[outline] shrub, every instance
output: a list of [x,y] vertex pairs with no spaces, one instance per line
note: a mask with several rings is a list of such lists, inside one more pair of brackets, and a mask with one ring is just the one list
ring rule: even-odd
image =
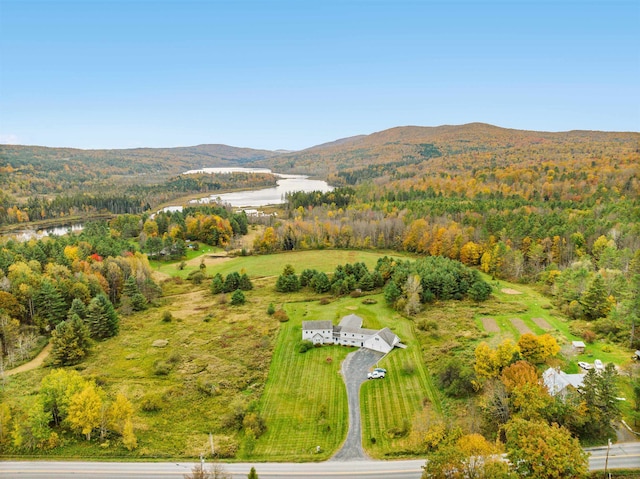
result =
[[169,362],[162,360],[156,360],[153,364],[153,374],[160,376],[165,376],[169,374],[172,368],[172,366]]
[[173,317],[171,312],[169,311],[164,311],[162,315],[162,321],[167,323],[172,321]]
[[216,436],[215,441],[215,450],[217,457],[222,458],[234,458],[239,450],[239,445],[238,441],[231,437],[227,436]]
[[312,342],[307,340],[304,340],[299,343],[298,348],[298,352],[303,353],[307,352],[310,349],[314,346]]
[[289,321],[289,318],[287,314],[283,309],[279,309],[274,313],[274,317],[279,321],[281,322],[285,322]]
[[320,305],[327,305],[331,303],[331,300],[328,298],[322,298],[319,302]]
[[208,376],[199,376],[196,381],[196,386],[197,390],[209,396],[214,396],[218,393],[218,389],[217,385],[212,377]]
[[267,314],[271,316],[276,312],[275,307],[273,304],[274,303],[270,303],[267,309]]
[[417,324],[418,329],[422,331],[429,332],[434,332],[438,331],[439,327],[438,323],[434,320],[430,320],[422,319],[424,320],[420,320]]
[[186,268],[186,263],[185,261],[181,261],[178,266],[178,270],[184,270],[185,266]]
[[164,404],[164,400],[162,396],[158,393],[147,393],[142,397],[140,405],[142,410],[146,412],[155,412],[161,410]]
[[362,301],[362,304],[368,305],[372,305],[377,304],[377,300],[376,300],[372,298],[367,298]]
[[395,439],[404,437],[408,435],[410,429],[409,422],[405,419],[403,422],[402,426],[395,426],[387,429],[386,433],[387,437],[391,439]]
[[242,423],[246,433],[250,431],[254,434],[255,438],[259,438],[263,434],[266,429],[266,425],[263,418],[254,412],[250,412],[245,415]]
[[231,304],[234,305],[241,305],[245,303],[246,299],[244,293],[239,289],[232,294],[231,300]]
[[195,270],[189,274],[187,278],[189,280],[198,285],[202,283],[206,277],[204,273],[203,273],[199,270]]
[[586,343],[591,344],[595,341],[596,337],[596,334],[592,331],[587,329],[582,332],[582,337]]

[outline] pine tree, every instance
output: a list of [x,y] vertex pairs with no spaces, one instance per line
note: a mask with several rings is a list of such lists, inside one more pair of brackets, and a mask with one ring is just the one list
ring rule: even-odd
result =
[[253,285],[250,279],[246,273],[245,273],[240,276],[239,286],[239,290],[240,289],[244,291],[248,291],[253,289]]
[[218,273],[217,273],[212,280],[212,281],[210,285],[210,289],[211,293],[215,295],[216,294],[222,293],[224,289],[224,282],[222,276]]
[[52,335],[52,350],[51,355],[54,365],[70,365],[78,363],[85,357],[91,346],[90,333],[88,328],[82,319],[74,313],[69,319],[58,324]]
[[248,479],[259,479],[259,477],[255,469],[255,467],[251,467],[250,471],[248,475]]
[[42,326],[46,327],[55,328],[57,324],[64,320],[67,312],[67,307],[61,294],[49,280],[44,280],[39,289],[33,297],[37,315],[42,321]]
[[609,310],[610,306],[607,297],[604,280],[600,274],[595,274],[586,290],[580,299],[580,303],[584,310],[584,314],[588,320],[593,320],[605,317]]
[[115,336],[119,331],[119,319],[114,307],[107,297],[103,294],[98,294],[90,303],[87,309],[87,316],[86,320],[90,329],[92,338],[103,339]]
[[232,294],[231,299],[231,304],[234,305],[241,305],[245,303],[246,299],[244,293],[239,289],[238,289]]
[[236,272],[232,272],[227,275],[225,280],[224,285],[223,291],[229,293],[227,292],[232,292],[238,289],[240,285],[240,275]]
[[82,300],[75,298],[72,303],[67,315],[67,318],[71,318],[75,314],[80,318],[84,320],[86,318],[87,310],[86,306]]

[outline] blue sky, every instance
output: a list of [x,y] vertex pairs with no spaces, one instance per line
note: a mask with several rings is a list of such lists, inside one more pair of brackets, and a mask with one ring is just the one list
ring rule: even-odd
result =
[[432,126],[480,121],[510,128],[555,131],[582,129],[640,132],[640,1],[402,1],[327,0],[307,1],[63,1],[0,0],[0,142],[86,148],[113,148],[179,146],[213,143],[271,149],[300,149],[328,141],[403,125]]

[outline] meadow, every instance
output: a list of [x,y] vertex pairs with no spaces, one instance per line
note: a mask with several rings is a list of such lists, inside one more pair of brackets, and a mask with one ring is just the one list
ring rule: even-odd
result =
[[[348,413],[345,388],[340,373],[340,362],[354,349],[332,345],[298,353],[302,320],[329,319],[335,323],[351,312],[364,318],[364,328],[390,327],[408,348],[394,350],[379,363],[389,371],[386,379],[366,382],[361,389],[363,444],[368,454],[375,458],[415,456],[420,438],[431,421],[450,420],[465,425],[474,420],[465,403],[445,397],[436,387],[434,375],[448,357],[471,364],[476,345],[483,340],[495,345],[506,336],[517,340],[519,332],[511,319],[517,318],[535,333],[550,332],[563,347],[563,358],[559,363],[566,370],[577,370],[577,361],[597,358],[621,364],[629,360],[627,351],[615,345],[599,343],[589,344],[584,355],[572,355],[567,346],[576,338],[570,334],[568,323],[536,288],[492,280],[493,297],[480,305],[469,301],[451,301],[429,305],[412,320],[387,307],[381,293],[360,297],[322,297],[306,290],[288,295],[274,291],[275,280],[285,264],[293,264],[298,273],[309,267],[330,273],[337,265],[362,261],[371,268],[384,253],[339,250],[309,251],[263,256],[219,258],[222,252],[204,248],[190,253],[189,267],[196,267],[204,257],[207,276],[244,270],[254,282],[254,289],[246,293],[247,302],[240,306],[229,305],[229,295],[211,295],[207,281],[198,286],[184,280],[176,263],[154,264],[162,281],[163,297],[149,310],[122,317],[120,335],[97,344],[87,360],[75,367],[94,379],[113,397],[118,391],[126,394],[135,405],[135,426],[139,447],[130,453],[116,441],[100,444],[65,435],[63,445],[45,454],[54,456],[152,459],[197,457],[201,452],[210,457],[209,433],[213,436],[217,458],[262,461],[324,461],[337,451],[346,437]],[[42,368],[7,378],[4,397],[12,404],[32,398],[50,368]],[[266,423],[266,431],[256,439],[241,428],[242,415],[255,411]],[[281,322],[266,313],[269,303],[285,310],[290,320]],[[486,332],[482,318],[492,317],[499,329]],[[551,327],[550,331],[540,328],[540,317]],[[520,294],[507,293],[503,290],[517,290]]]

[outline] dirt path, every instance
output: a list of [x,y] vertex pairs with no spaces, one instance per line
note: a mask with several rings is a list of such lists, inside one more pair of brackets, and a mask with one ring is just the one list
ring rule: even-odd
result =
[[20,366],[10,370],[5,371],[5,375],[8,376],[35,369],[42,365],[44,361],[50,353],[52,346],[50,342],[35,358],[28,362]]

